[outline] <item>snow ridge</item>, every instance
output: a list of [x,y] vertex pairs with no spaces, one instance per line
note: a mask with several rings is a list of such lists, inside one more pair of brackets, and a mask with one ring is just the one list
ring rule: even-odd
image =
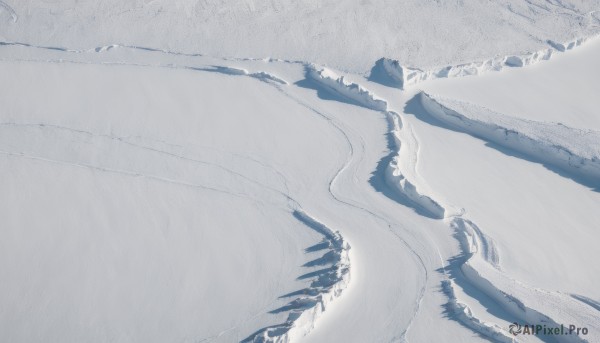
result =
[[473,330],[497,342],[506,343],[511,343],[516,341],[507,335],[504,330],[495,324],[486,323],[474,316],[470,308],[465,304],[460,302],[457,298],[454,291],[454,282],[448,279],[442,281],[442,289],[443,291],[449,299],[448,306],[461,323],[462,323]]
[[535,159],[582,177],[600,180],[600,132],[572,128],[559,123],[546,123],[527,120],[507,116],[482,107],[467,103],[437,97],[421,92],[420,97],[422,105],[432,116],[444,123],[461,131],[522,153]]
[[[429,200],[439,211],[437,218],[443,219],[456,231],[462,251],[467,258],[457,266],[470,284],[481,291],[518,320],[530,323],[546,323],[553,327],[570,321],[586,323],[591,326],[595,326],[589,318],[597,318],[597,314],[593,313],[593,308],[582,302],[574,302],[572,297],[529,287],[516,280],[512,279],[503,273],[499,264],[499,253],[492,239],[485,235],[472,221],[465,217],[464,212],[456,213],[451,208],[415,190],[428,188],[419,177],[415,167],[418,156],[418,145],[412,132],[407,125],[403,125],[399,114],[388,109],[388,103],[360,85],[347,81],[333,72],[323,68],[317,68],[312,65],[308,68],[308,76],[329,90],[361,106],[374,110],[384,112],[393,123],[392,130],[396,138],[397,154],[395,161],[391,162],[388,168],[402,176],[391,179],[388,171],[387,182],[392,188],[408,198],[418,207],[427,209],[431,214],[435,214],[434,210],[426,205]],[[466,326],[494,341],[501,342],[510,342],[514,340],[505,328],[501,328],[496,324],[484,322],[473,314],[469,307],[457,298],[451,278],[447,275],[441,286],[448,297],[448,306],[455,318]],[[574,335],[565,335],[556,339],[560,342],[586,342],[582,337]],[[395,180],[404,181],[399,187],[394,185]],[[555,309],[568,308],[570,314]],[[406,175],[411,176],[411,183],[406,180]]]
[[[344,97],[361,106],[385,113],[392,129],[396,153],[386,169],[385,178],[389,187],[399,194],[409,199],[416,207],[426,210],[431,217],[441,219],[451,212],[432,198],[422,193],[421,189],[427,187],[421,179],[419,189],[412,180],[420,179],[416,171],[416,166],[418,151],[418,143],[411,128],[403,123],[398,113],[388,109],[388,102],[381,99],[367,89],[355,83],[349,82],[343,77],[327,69],[309,65],[307,75],[332,92]],[[448,279],[442,286],[449,299],[448,305],[458,320],[477,332],[493,340],[500,342],[509,342],[513,341],[497,325],[486,323],[475,317],[467,306],[459,301],[454,294],[453,283]],[[466,241],[470,242],[465,250],[466,255],[478,252],[494,264],[498,265],[498,254],[493,242],[480,232],[464,225],[459,225],[456,229],[463,229],[462,234],[466,237],[470,237]],[[459,223],[471,222],[459,217],[452,219]],[[480,237],[479,241],[474,239],[474,237]]]
[[239,75],[252,77],[260,80],[266,82],[273,82],[278,84],[285,85],[289,84],[288,82],[272,74],[262,71],[254,72],[250,72],[246,69],[242,68],[238,68],[226,66],[213,66],[214,69],[209,70],[219,72],[230,75]]
[[528,53],[494,57],[486,60],[434,68],[426,70],[413,67],[404,66],[397,60],[386,58],[382,58],[376,62],[375,68],[382,69],[383,74],[388,76],[392,81],[399,88],[403,89],[421,82],[434,79],[445,78],[450,78],[474,75],[478,75],[492,71],[499,71],[508,67],[522,67],[531,65],[542,61],[551,59],[555,52],[564,52],[575,48],[588,41],[592,37],[584,37],[563,43],[559,43],[549,40],[548,44],[552,47]]
[[341,76],[329,69],[311,64],[307,66],[307,72],[308,76],[331,91],[364,107],[377,111],[387,112],[388,108],[388,105],[386,101],[378,97],[367,89],[358,84],[346,80],[344,76]]
[[315,246],[307,249],[307,251],[328,250],[323,256],[304,265],[308,266],[330,266],[304,275],[299,278],[315,277],[310,286],[305,289],[291,293],[285,296],[301,295],[281,308],[271,312],[275,313],[289,311],[288,318],[284,323],[267,327],[262,329],[243,340],[242,342],[262,343],[267,342],[289,342],[298,337],[303,337],[313,329],[316,321],[331,302],[341,295],[342,291],[347,287],[350,281],[350,263],[349,254],[350,246],[337,231],[335,232],[301,210],[296,210],[293,214],[298,220],[323,235],[323,241]]
[[[582,322],[594,327],[598,317],[597,309],[581,298],[533,288],[509,277],[503,273],[499,265],[499,254],[493,241],[488,237],[471,221],[460,215],[452,218],[448,224],[457,232],[462,252],[469,257],[459,267],[468,282],[492,299],[506,311],[522,322],[535,323],[546,323],[550,326],[559,327],[570,320]],[[512,123],[520,121],[516,127],[524,127],[523,131],[536,132],[540,127],[531,127],[531,122],[490,113],[487,121],[480,121],[471,119],[438,103],[436,99],[422,92],[419,96],[425,109],[436,118],[465,132],[492,140],[490,137],[497,137],[501,140],[515,140],[511,144],[523,151],[532,152],[548,146],[540,155],[550,155],[549,161],[560,160],[555,156],[562,156],[562,153],[554,154],[551,149],[563,151],[554,140],[553,144],[544,144],[538,140],[527,137],[523,133],[494,124],[496,118],[501,123]],[[574,335],[555,337],[558,342],[586,342],[584,338]],[[578,137],[582,134],[574,132],[562,125],[557,126],[567,130],[568,137]],[[450,295],[450,307],[460,310],[462,306],[453,306],[453,301]],[[459,313],[458,319],[462,321],[470,318]],[[451,288],[453,284],[449,283],[443,287]],[[522,145],[533,145],[524,150]],[[594,157],[592,162],[596,163],[598,158]],[[572,299],[582,301],[578,304]],[[557,124],[545,124],[553,127]],[[586,143],[580,145],[587,148]]]
[[[367,89],[360,85],[346,80],[345,78],[326,68],[320,68],[312,64],[308,66],[308,76],[332,92],[352,101],[364,107],[385,113],[386,117],[393,128],[394,141],[397,154],[386,168],[385,182],[393,188],[396,192],[412,201],[420,208],[424,209],[431,216],[437,219],[445,217],[445,209],[415,185],[413,178],[417,177],[414,171],[414,165],[417,159],[406,156],[410,154],[411,149],[405,148],[401,141],[405,131],[410,135],[410,128],[403,128],[402,122],[398,113],[388,108],[388,103]],[[412,165],[413,171],[403,170],[405,166],[403,162],[411,159],[415,162],[409,165]],[[416,142],[415,138],[412,142]]]

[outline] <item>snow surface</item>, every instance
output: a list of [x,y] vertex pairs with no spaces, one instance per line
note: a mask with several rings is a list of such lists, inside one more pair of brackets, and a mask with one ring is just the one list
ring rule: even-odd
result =
[[376,60],[383,57],[399,60],[405,65],[413,67],[429,67],[451,65],[483,60],[497,55],[522,54],[550,47],[548,40],[563,43],[598,32],[600,20],[599,0],[570,0],[424,1],[420,0],[398,1],[349,0],[343,2],[328,0],[279,1],[273,2],[248,0],[236,1],[214,0],[207,1],[189,0],[114,0],[98,2],[69,0],[41,1],[3,0],[6,5],[14,10],[18,19],[15,23],[7,13],[0,35],[4,40],[40,45],[86,49],[101,45],[119,44],[224,57],[253,58],[271,57],[289,60],[313,62],[362,73],[368,71]]
[[[597,250],[600,197],[599,87],[598,1],[376,1],[320,2],[190,1],[4,1],[0,2],[0,104],[0,233],[0,341],[19,342],[591,342],[600,341],[600,273]],[[574,325],[589,329],[588,335],[515,336],[507,330],[513,324]]]

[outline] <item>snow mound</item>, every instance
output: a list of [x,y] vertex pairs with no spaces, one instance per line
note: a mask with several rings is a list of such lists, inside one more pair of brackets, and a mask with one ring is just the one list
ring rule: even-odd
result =
[[549,40],[548,44],[552,47],[528,53],[503,56],[498,56],[481,61],[461,64],[429,69],[422,69],[404,66],[397,60],[386,58],[382,58],[376,62],[372,75],[374,71],[390,79],[389,84],[394,84],[399,88],[403,89],[424,81],[442,78],[448,78],[477,75],[492,71],[499,71],[508,67],[525,67],[543,61],[551,59],[556,51],[563,52],[570,50],[581,45],[590,39],[588,36],[563,43],[559,43]]
[[521,119],[501,114],[480,106],[464,102],[436,97],[421,92],[421,101],[424,107],[433,117],[450,126],[461,131],[514,150],[532,158],[580,176],[600,180],[600,132],[592,130],[572,128],[559,123],[548,123]]
[[305,267],[322,266],[329,266],[303,275],[299,278],[314,278],[310,286],[305,289],[286,295],[290,296],[301,295],[288,304],[271,312],[276,313],[285,311],[289,312],[288,318],[284,323],[267,327],[262,329],[243,340],[242,342],[288,342],[297,337],[303,337],[312,330],[317,319],[326,309],[331,302],[340,296],[342,292],[348,285],[350,281],[350,263],[349,254],[350,246],[337,231],[333,231],[301,210],[297,210],[293,213],[295,218],[324,236],[323,241],[315,246],[314,250],[326,249],[327,251],[319,258],[306,264]]

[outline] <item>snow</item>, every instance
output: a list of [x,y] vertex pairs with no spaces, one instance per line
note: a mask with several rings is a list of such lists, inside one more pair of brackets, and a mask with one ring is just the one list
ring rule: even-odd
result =
[[[598,113],[599,2],[595,1],[355,1],[256,2],[252,1],[83,1],[22,2],[0,1],[0,207],[0,342],[474,342],[594,342],[600,339],[598,242],[597,224],[600,220],[600,117]],[[512,335],[508,326],[514,324],[587,327],[587,335]]]
[[367,72],[376,60],[383,57],[399,60],[405,65],[419,68],[459,64],[486,59],[497,55],[520,54],[550,47],[547,41],[568,42],[598,32],[598,0],[526,1],[511,0],[487,1],[393,1],[351,0],[342,2],[316,0],[265,2],[250,0],[237,1],[157,0],[114,0],[99,2],[64,0],[51,2],[4,0],[18,16],[18,21],[3,26],[0,34],[5,40],[40,45],[84,49],[115,44],[135,46],[223,57],[252,58],[270,57],[287,60],[312,62],[354,72]]

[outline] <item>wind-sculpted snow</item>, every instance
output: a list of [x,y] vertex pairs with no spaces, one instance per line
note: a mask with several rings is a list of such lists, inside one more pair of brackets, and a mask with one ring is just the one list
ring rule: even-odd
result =
[[[185,75],[191,79],[226,80],[228,88],[239,82],[262,102],[279,106],[274,116],[260,117],[259,111],[244,112],[253,105],[231,109],[226,116],[208,116],[214,109],[204,104],[188,109],[181,122],[188,124],[192,117],[199,119],[187,139],[208,134],[198,128],[218,129],[213,140],[197,141],[217,150],[209,160],[204,152],[185,149],[186,139],[177,140],[178,148],[167,147],[168,136],[185,130],[170,131],[156,124],[161,143],[124,135],[122,129],[113,131],[113,116],[105,121],[112,125],[106,130],[86,124],[87,116],[98,116],[99,111],[75,116],[84,123],[41,119],[8,106],[0,131],[0,154],[9,159],[29,159],[128,178],[148,179],[163,184],[250,200],[251,204],[273,205],[295,218],[290,225],[301,223],[324,238],[321,242],[305,249],[306,256],[320,256],[302,266],[308,271],[297,278],[300,285],[266,298],[274,301],[262,304],[260,314],[270,318],[268,310],[279,318],[248,327],[233,329],[244,342],[290,342],[303,337],[312,330],[325,310],[348,288],[350,276],[349,236],[357,257],[352,274],[359,277],[358,287],[347,293],[350,302],[340,299],[340,307],[354,312],[351,319],[367,327],[363,330],[375,338],[375,328],[386,316],[398,324],[381,324],[381,341],[409,340],[408,332],[422,335],[422,322],[446,300],[447,316],[491,341],[514,342],[503,324],[508,318],[525,323],[555,325],[574,323],[598,332],[600,320],[597,301],[583,296],[536,289],[515,279],[500,264],[500,249],[507,248],[498,236],[499,245],[471,220],[472,216],[448,203],[442,192],[428,184],[424,168],[418,164],[422,145],[423,155],[432,149],[417,123],[395,111],[395,99],[374,94],[402,94],[396,89],[366,88],[360,76],[349,77],[317,65],[272,59],[219,59],[158,49],[113,44],[85,50],[32,46],[20,43],[0,43],[8,56],[19,61],[35,59],[44,61],[133,66]],[[598,132],[507,117],[488,110],[420,94],[424,107],[443,123],[489,140],[494,139],[544,162],[598,178]],[[402,87],[432,78],[476,75],[491,70],[528,65],[551,57],[555,51],[565,51],[581,44],[583,39],[562,44],[547,42],[553,47],[530,54],[509,56],[427,72],[402,67],[398,61],[383,59],[377,65]],[[268,155],[273,143],[302,142],[303,136],[288,139],[296,129],[332,139],[319,141],[333,152],[317,161],[314,153],[299,167],[286,169],[302,151],[282,149],[279,154]],[[255,121],[257,127],[278,127],[293,119],[310,123],[274,137],[244,131]],[[295,199],[314,201],[322,207],[323,220],[342,229],[343,236],[306,213]],[[321,102],[301,86],[316,83],[318,98],[322,90],[342,99],[344,103]],[[236,135],[261,143],[247,150],[221,146]],[[386,252],[406,249],[410,254],[375,254],[385,242],[397,240],[405,246],[389,245]],[[363,171],[378,178],[377,192],[366,193]],[[212,83],[203,88],[191,82],[192,98],[200,94],[208,102]],[[228,150],[256,160],[249,164],[227,161],[233,154],[224,154]],[[303,173],[316,175],[320,169],[327,169],[326,178],[295,181]],[[393,266],[413,263],[417,266],[412,273],[398,273]],[[43,55],[11,53],[25,47],[45,50]],[[339,330],[328,318],[322,320],[330,338]],[[301,112],[296,103],[309,112],[277,122],[286,112]],[[230,341],[232,336],[221,336],[222,332],[198,341]],[[414,310],[394,298],[396,292],[414,302]],[[436,304],[426,304],[432,292],[443,299]],[[382,232],[387,234],[369,244],[363,241]],[[559,337],[557,341],[582,341],[577,337]],[[387,121],[386,139],[382,138],[384,114]],[[451,227],[459,244],[451,239],[446,226]],[[448,323],[458,331],[470,332],[453,322]],[[340,169],[327,164],[339,157]],[[116,112],[129,119],[130,108]],[[380,121],[371,127],[369,120],[365,113]],[[120,67],[103,69],[96,77],[109,72]],[[380,164],[374,172],[368,167],[379,160]],[[402,209],[389,199],[410,207]],[[341,311],[326,311],[339,318]],[[236,97],[225,97],[220,101],[227,103]],[[378,283],[387,285],[388,290],[378,289]],[[178,111],[167,106],[169,116]],[[380,153],[388,149],[390,154],[381,158]],[[151,79],[152,87],[157,87],[157,79]],[[386,295],[373,297],[371,291]],[[432,275],[439,267],[443,274]],[[319,120],[307,121],[312,114]],[[402,227],[412,223],[416,229]],[[244,168],[255,169],[246,175]],[[445,299],[439,292],[439,280]],[[363,305],[356,299],[364,296]],[[453,166],[437,163],[444,168]]]
[[[115,44],[101,46],[91,49],[84,49],[80,50],[61,47],[47,46],[35,46],[25,43],[0,41],[0,46],[29,48],[71,53],[76,55],[71,55],[75,61],[79,61],[82,57],[77,55],[84,55],[91,53],[104,53],[113,52],[118,49],[121,52],[134,52],[138,51],[171,55],[181,57],[201,57],[201,54],[187,54],[174,51],[161,50],[138,46],[127,46]],[[185,68],[193,70],[207,71],[216,72],[229,75],[238,76],[246,76],[258,79],[264,82],[269,82],[281,85],[288,85],[287,81],[271,73],[263,71],[250,71],[244,68],[240,68],[224,65],[213,65],[202,67],[187,65],[183,65],[171,64],[164,67],[179,68]],[[58,61],[64,61],[62,58]]]
[[[509,277],[501,270],[499,262],[499,252],[492,240],[488,237],[471,221],[462,214],[450,219],[450,225],[457,233],[462,251],[469,257],[459,267],[467,281],[489,297],[518,321],[525,323],[547,323],[548,326],[557,327],[565,323],[584,323],[589,326],[594,326],[599,322],[600,316],[595,308],[579,298],[555,292],[545,291],[531,287]],[[469,133],[501,144],[505,141],[510,141],[510,147],[526,153],[538,152],[534,156],[540,159],[543,154],[550,156],[546,160],[559,164],[565,164],[575,156],[580,159],[586,159],[595,166],[597,162],[597,147],[591,143],[598,142],[598,134],[590,132],[585,133],[558,124],[535,123],[505,116],[489,111],[473,111],[473,105],[451,102],[454,108],[459,107],[464,111],[468,108],[469,118],[440,104],[440,100],[420,92],[420,99],[425,109],[436,118],[447,124]],[[586,342],[577,335],[564,335],[555,339],[560,342]],[[571,144],[567,144],[566,137],[582,139]],[[550,138],[549,132],[563,139]],[[451,298],[450,308],[457,308]],[[470,317],[461,315],[459,321]],[[582,170],[586,163],[581,163],[579,168]],[[596,167],[583,169],[596,171]],[[572,151],[582,151],[576,156]],[[564,155],[571,159],[559,159]],[[447,283],[445,287],[452,287],[452,283]],[[559,142],[563,142],[567,147],[561,146]],[[570,151],[566,155],[560,151]],[[443,100],[444,105],[451,101]],[[520,127],[522,132],[515,130]],[[478,113],[477,120],[473,118]]]
[[[395,86],[402,89],[409,87],[424,81],[442,78],[450,78],[477,75],[492,71],[499,71],[509,67],[525,67],[543,61],[551,59],[556,52],[565,52],[581,45],[590,39],[589,37],[584,37],[563,43],[559,43],[549,40],[548,44],[552,47],[528,53],[502,56],[498,56],[482,61],[447,66],[429,69],[423,69],[412,67],[404,66],[397,60],[386,58],[379,59],[372,71],[372,78],[382,83]],[[381,80],[382,77],[390,79],[388,80]],[[377,77],[373,76],[376,72],[379,76]]]
[[[278,197],[280,202],[287,203],[294,209],[292,213],[295,218],[324,237],[322,242],[306,249],[307,254],[324,251],[322,256],[303,265],[316,270],[300,276],[299,280],[314,279],[307,288],[282,296],[282,298],[297,297],[282,308],[271,311],[271,313],[290,312],[285,323],[267,327],[247,338],[245,342],[287,342],[292,338],[306,335],[313,327],[316,320],[332,301],[339,297],[350,281],[350,265],[349,252],[350,246],[337,231],[333,231],[301,210],[299,204],[278,189],[249,178],[230,169],[211,163],[160,149],[148,143],[140,143],[131,138],[96,134],[86,131],[42,123],[36,124],[0,123],[0,154],[19,156],[61,164],[66,164],[104,172],[151,179],[166,183],[224,193],[235,196],[252,198],[256,201],[264,201],[255,196],[266,190],[273,202]],[[27,137],[26,142],[16,151],[12,143],[23,137]],[[155,165],[146,162],[152,158],[161,159],[162,163]],[[114,156],[113,151],[120,151],[120,156]],[[131,156],[125,159],[118,157],[125,155]],[[191,169],[185,165],[194,165]]]
[[307,67],[307,72],[308,76],[325,87],[331,92],[350,100],[360,105],[373,110],[385,112],[388,110],[388,105],[386,101],[379,98],[372,92],[358,84],[346,80],[344,76],[340,76],[331,70],[326,68],[320,68],[313,64],[312,64]]
[[296,338],[304,336],[312,330],[317,319],[326,309],[331,302],[341,295],[342,291],[347,287],[350,281],[350,263],[349,254],[350,246],[337,231],[333,231],[301,210],[297,210],[293,213],[297,219],[323,236],[324,241],[306,250],[310,252],[325,250],[324,254],[319,258],[305,264],[305,267],[316,267],[323,268],[300,276],[300,279],[314,278],[309,287],[289,294],[283,297],[298,297],[283,307],[272,311],[272,313],[289,312],[288,318],[284,323],[267,327],[262,329],[243,340],[242,342],[254,342],[258,343],[271,342],[289,342]]
[[[332,92],[364,107],[385,113],[394,138],[394,146],[393,157],[386,169],[385,177],[387,185],[397,193],[409,199],[416,208],[424,210],[433,218],[440,219],[452,212],[431,197],[423,194],[419,189],[427,187],[425,182],[421,180],[416,170],[418,155],[418,142],[412,130],[408,125],[404,125],[399,114],[389,109],[387,101],[379,98],[369,90],[357,84],[346,81],[344,77],[324,68],[320,69],[310,65],[308,75]],[[509,337],[505,335],[497,325],[486,323],[474,316],[469,308],[458,300],[454,294],[453,285],[450,280],[446,280],[443,285],[444,291],[449,298],[448,306],[452,311],[457,320],[481,334],[485,336],[500,342],[510,342]],[[454,228],[460,231],[468,243],[462,244],[465,254],[479,253],[496,265],[498,264],[498,255],[493,243],[484,236],[474,225],[467,227],[465,223],[471,222],[460,217],[454,217],[453,223],[461,223]],[[419,187],[412,181],[418,179]]]
[[[416,187],[412,178],[417,177],[415,170],[416,156],[410,156],[414,150],[403,146],[411,143],[403,141],[403,137],[412,137],[412,143],[417,143],[412,132],[408,126],[403,128],[400,116],[388,108],[388,103],[361,85],[348,81],[331,70],[310,65],[308,69],[308,76],[322,85],[331,92],[369,109],[385,113],[392,129],[395,147],[394,156],[386,169],[385,178],[387,183],[394,191],[412,201],[420,208],[424,209],[433,218],[443,218],[445,211],[439,204],[430,197],[424,194]],[[411,160],[415,163],[404,163]],[[409,172],[406,168],[412,168]]]
[[186,0],[173,1],[107,0],[100,3],[85,1],[36,1],[6,0],[19,14],[18,24],[0,28],[0,36],[37,45],[60,45],[78,48],[102,42],[117,42],[125,44],[203,53],[221,57],[271,56],[278,58],[315,62],[357,72],[365,72],[374,60],[382,56],[392,56],[410,65],[430,66],[455,64],[460,61],[477,60],[484,56],[492,56],[503,52],[542,48],[546,40],[567,41],[578,35],[586,35],[598,32],[596,17],[593,12],[599,7],[597,0],[559,2],[541,0],[462,1],[436,1],[408,0],[400,2],[347,0],[342,6],[336,1],[307,0],[302,2],[285,0],[275,2],[237,1],[208,1]]
[[552,40],[548,40],[548,44],[550,45],[555,49],[562,52],[569,50],[570,50],[583,44],[589,40],[591,38],[587,37],[584,37],[580,38],[565,42],[556,42]]
[[600,132],[592,130],[571,128],[560,123],[547,123],[521,119],[504,115],[483,107],[468,103],[436,97],[422,92],[420,98],[424,107],[432,116],[455,129],[517,151],[533,159],[561,169],[578,176],[595,180],[600,180]]
[[253,72],[249,72],[248,70],[241,68],[230,67],[224,66],[214,66],[212,70],[226,74],[233,75],[239,75],[248,76],[267,82],[274,82],[278,84],[287,85],[288,82],[276,76],[269,73],[263,71]]
[[[560,327],[560,323],[583,323],[593,326],[597,315],[587,303],[580,302],[567,295],[535,289],[507,276],[500,266],[500,257],[498,249],[491,238],[484,234],[478,226],[465,216],[464,211],[456,211],[450,206],[423,194],[416,189],[428,189],[426,182],[421,178],[416,169],[419,146],[418,141],[409,125],[403,124],[399,114],[389,109],[387,101],[378,97],[369,90],[338,75],[326,69],[311,68],[308,75],[332,92],[358,105],[387,114],[395,141],[396,154],[388,167],[386,175],[388,186],[411,200],[415,207],[426,209],[432,218],[446,219],[451,228],[455,230],[462,252],[467,257],[457,266],[461,271],[461,278],[491,299],[501,308],[517,320],[526,323],[547,323],[547,325]],[[466,304],[457,298],[452,279],[446,278],[441,285],[448,298],[447,306],[453,318],[482,335],[497,342],[509,342],[513,340],[507,331],[496,324],[479,319]],[[559,338],[558,342],[580,342],[584,340],[575,335],[566,335]],[[555,310],[562,306],[570,309],[567,313]],[[424,101],[430,98],[423,94]],[[406,175],[412,179],[408,182]]]
[[459,321],[476,332],[497,342],[506,343],[514,342],[515,340],[507,335],[506,331],[497,325],[493,324],[487,323],[474,316],[470,308],[465,304],[459,301],[455,294],[454,288],[455,286],[452,280],[444,280],[442,283],[442,289],[448,298],[449,300],[448,307],[453,313]]
[[[473,222],[461,215],[451,219],[449,224],[456,232],[462,252],[468,257],[458,266],[468,282],[494,301],[499,306],[512,316],[515,321],[526,323],[544,323],[549,327],[558,327],[565,323],[579,323],[595,327],[600,317],[596,309],[585,301],[579,303],[569,296],[564,294],[533,288],[509,277],[501,270],[499,262],[499,253],[493,240],[483,233]],[[508,333],[494,324],[481,322],[481,320],[473,316],[468,306],[464,305],[456,297],[453,289],[455,285],[450,279],[443,283],[443,288],[449,298],[449,308],[457,315],[457,319],[480,333],[496,341],[503,342],[510,338]],[[577,335],[565,335],[555,338],[559,342],[588,342]]]

